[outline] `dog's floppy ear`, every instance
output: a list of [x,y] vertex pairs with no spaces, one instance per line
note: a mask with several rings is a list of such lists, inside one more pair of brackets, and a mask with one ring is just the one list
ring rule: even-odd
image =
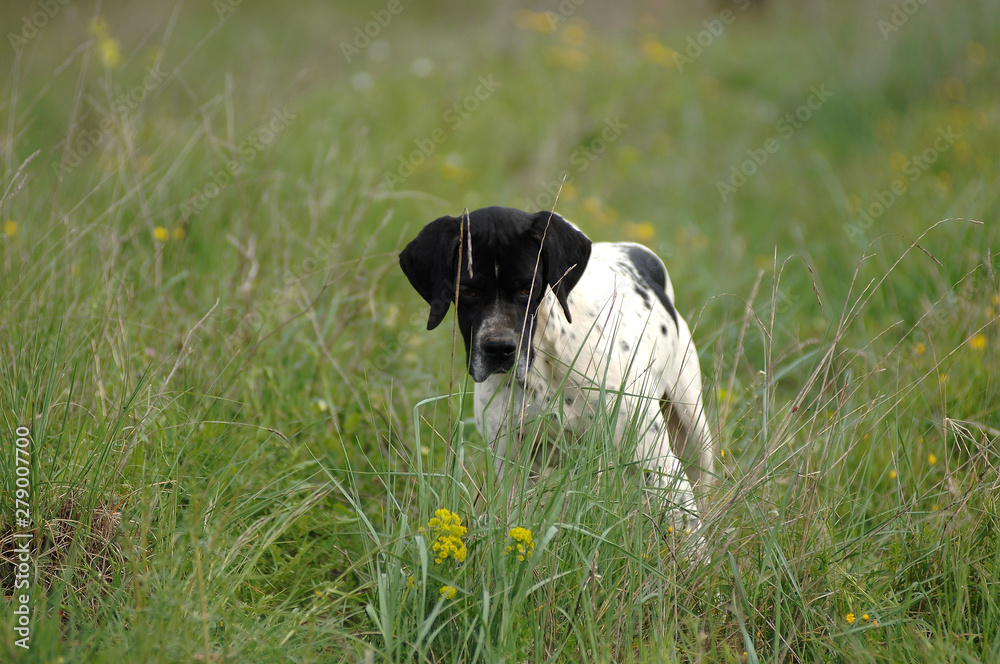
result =
[[399,258],[400,267],[414,288],[431,305],[427,327],[428,331],[436,328],[445,317],[453,297],[454,256],[459,238],[459,220],[453,217],[442,217],[425,226],[414,240],[409,243],[401,252]]
[[547,284],[551,287],[561,306],[568,322],[572,322],[567,300],[568,295],[581,278],[589,260],[592,242],[583,233],[557,214],[547,211],[535,213],[533,229],[539,240],[543,241],[542,252],[543,271]]

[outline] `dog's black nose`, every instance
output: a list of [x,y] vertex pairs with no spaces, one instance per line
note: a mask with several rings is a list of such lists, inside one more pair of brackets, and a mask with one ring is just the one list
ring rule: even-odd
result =
[[496,337],[485,339],[481,343],[481,348],[484,354],[491,359],[498,360],[502,360],[510,358],[516,351],[517,346],[515,338],[510,337]]

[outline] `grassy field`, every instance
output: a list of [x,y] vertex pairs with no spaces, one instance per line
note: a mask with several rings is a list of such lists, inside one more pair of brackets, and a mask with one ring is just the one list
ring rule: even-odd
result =
[[[4,662],[758,662],[1000,662],[1000,290],[996,215],[1000,206],[1000,7],[992,0],[961,3],[887,2],[655,3],[455,3],[394,0],[365,3],[70,3],[54,0],[3,6],[0,238],[0,659]],[[615,409],[569,452],[570,461],[530,493],[494,479],[488,452],[471,421],[470,386],[450,322],[425,332],[427,309],[396,267],[396,253],[426,222],[489,204],[558,211],[595,239],[644,241],[665,259],[700,352],[720,479],[705,520],[705,554],[693,560],[681,534],[664,531],[622,453],[603,435]]]

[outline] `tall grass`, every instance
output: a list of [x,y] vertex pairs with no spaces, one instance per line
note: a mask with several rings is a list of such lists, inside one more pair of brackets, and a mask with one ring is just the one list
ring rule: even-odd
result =
[[[385,660],[558,660],[571,657],[586,661],[713,660],[833,660],[935,661],[960,651],[987,662],[996,654],[998,532],[996,430],[983,422],[945,420],[936,426],[915,414],[944,392],[940,360],[899,357],[913,330],[879,351],[846,347],[843,330],[875,300],[893,276],[891,271],[868,285],[845,309],[827,340],[775,344],[774,310],[761,317],[749,305],[738,332],[763,335],[766,363],[745,392],[717,405],[723,444],[718,461],[722,470],[705,523],[706,552],[693,556],[664,524],[631,472],[635,433],[614,448],[614,408],[599,417],[590,433],[574,443],[566,467],[529,490],[507,474],[493,487],[492,473],[476,474],[471,452],[490,455],[469,442],[466,425],[433,433],[446,448],[440,472],[429,471],[414,447],[404,482],[416,485],[401,502],[388,490],[385,527],[367,532],[366,559],[374,590],[367,610],[377,634],[363,645]],[[433,562],[433,510],[442,507],[463,516],[469,529],[465,563]],[[522,562],[504,552],[509,528],[526,527],[540,540],[533,554]],[[975,373],[978,367],[968,345],[981,328],[971,324],[942,355],[965,356],[950,371]],[[774,384],[793,372],[802,380],[798,393],[779,398]],[[916,255],[926,258],[914,245],[897,258],[898,270]],[[523,451],[515,467],[532,468],[530,454]],[[870,389],[875,381],[893,388],[881,394]],[[395,489],[401,478],[394,473],[384,484]],[[456,588],[455,598],[441,596],[445,585]],[[741,343],[732,356],[749,361]],[[985,294],[969,294],[969,301],[982,301]]]

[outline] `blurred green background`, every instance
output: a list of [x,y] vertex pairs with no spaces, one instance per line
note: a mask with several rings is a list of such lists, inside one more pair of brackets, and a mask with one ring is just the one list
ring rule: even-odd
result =
[[[996,263],[1000,136],[1000,6],[995,2],[623,2],[295,2],[50,2],[4,3],[0,119],[3,153],[0,416],[7,431],[26,424],[33,429],[36,524],[79,523],[88,537],[40,537],[41,598],[33,657],[182,659],[226,641],[224,623],[252,644],[295,632],[292,649],[236,649],[257,662],[289,652],[364,652],[372,577],[363,571],[359,513],[379,523],[395,496],[410,492],[405,479],[387,489],[383,472],[409,466],[415,425],[438,431],[454,420],[445,405],[414,421],[414,404],[449,390],[453,339],[447,328],[425,332],[426,307],[396,268],[396,253],[426,222],[493,204],[558,211],[594,239],[642,241],[663,256],[700,350],[713,426],[734,463],[752,466],[771,417],[789,416],[795,397],[832,398],[836,388],[815,389],[808,374],[826,350],[835,350],[839,387],[882,411],[854,411],[837,421],[862,458],[837,456],[837,496],[895,497],[911,507],[952,481],[941,466],[913,472],[913,495],[884,488],[885,474],[905,457],[922,469],[930,453],[961,467],[969,459],[949,436],[944,418],[981,423],[995,442],[998,290]],[[274,520],[274,539],[251,537],[257,518]],[[329,487],[330,477],[349,485],[357,505]],[[966,651],[988,661],[989,645],[974,639]],[[94,520],[108,513],[126,525],[109,531]],[[204,578],[200,550],[221,566]],[[11,571],[2,564],[0,585],[9,596]],[[446,454],[437,446],[425,455],[431,467]],[[5,659],[26,656],[4,642]]]

